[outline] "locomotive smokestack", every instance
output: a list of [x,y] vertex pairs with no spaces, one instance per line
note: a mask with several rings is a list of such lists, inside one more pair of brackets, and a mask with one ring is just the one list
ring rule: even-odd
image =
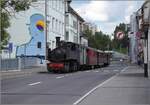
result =
[[60,45],[60,37],[56,37],[56,47],[59,47]]

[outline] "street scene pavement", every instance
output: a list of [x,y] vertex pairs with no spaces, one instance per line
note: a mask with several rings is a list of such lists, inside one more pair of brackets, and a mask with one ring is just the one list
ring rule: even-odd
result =
[[150,105],[150,83],[149,79],[143,77],[143,70],[142,68],[138,66],[132,65],[133,66],[129,66],[120,73],[112,78],[108,81],[104,83],[105,84],[99,86],[99,88],[85,98],[77,102],[76,104],[81,105]]
[[0,20],[1,24],[0,45],[0,105],[13,104],[23,105],[35,104],[44,105],[42,104],[55,105],[150,105],[150,0],[127,0],[122,1],[114,0],[70,0],[0,0],[1,10]]
[[122,70],[127,67],[127,64],[122,63],[118,62],[114,62],[109,66],[108,67],[91,70],[75,72],[71,73],[63,74],[59,74],[49,73],[43,70],[39,71],[35,73],[31,73],[30,75],[26,75],[19,77],[15,76],[10,78],[6,78],[1,80],[1,100],[2,104],[53,104],[73,104],[80,98],[95,87],[100,84],[117,74],[121,72],[121,70]]

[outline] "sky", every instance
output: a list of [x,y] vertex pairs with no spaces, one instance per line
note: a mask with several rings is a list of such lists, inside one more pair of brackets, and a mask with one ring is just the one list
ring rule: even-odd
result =
[[81,17],[83,17],[85,21],[90,22],[91,22],[97,25],[98,30],[110,35],[114,32],[115,26],[119,24],[120,23],[129,23],[130,21],[130,15],[134,12],[135,12],[141,7],[144,2],[143,0],[139,0],[133,1],[134,0],[126,1],[128,0],[123,1],[113,0],[115,1],[105,0],[107,1],[89,0],[74,0],[71,2],[71,6],[78,12]]

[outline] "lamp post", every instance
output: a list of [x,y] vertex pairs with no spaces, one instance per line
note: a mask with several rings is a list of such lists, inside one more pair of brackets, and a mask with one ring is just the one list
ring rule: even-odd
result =
[[47,37],[48,33],[47,28],[47,14],[48,16],[47,11],[48,13],[47,8],[48,7],[47,4],[48,0],[45,0],[45,60],[47,60]]

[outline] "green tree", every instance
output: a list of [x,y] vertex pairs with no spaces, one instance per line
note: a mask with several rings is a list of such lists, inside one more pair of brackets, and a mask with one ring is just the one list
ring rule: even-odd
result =
[[96,48],[102,50],[111,50],[111,40],[109,36],[110,35],[107,35],[100,31],[101,32],[96,32],[95,35],[92,35],[92,31],[88,30],[87,30],[83,33],[85,33],[85,35],[88,39],[88,45],[93,48]]
[[7,33],[7,28],[10,27],[10,18],[14,16],[16,12],[28,10],[26,9],[29,9],[30,5],[32,1],[33,0],[0,0],[0,12],[1,10],[0,19],[1,35],[0,50],[1,52],[1,48],[2,50],[4,46],[7,45],[8,42],[10,37],[8,31]]
[[[114,31],[114,38],[112,43],[113,47],[114,50],[115,48],[115,50],[120,52],[123,53],[127,53],[128,49],[127,51],[128,47],[128,37],[127,33],[128,33],[126,29],[126,25],[123,23],[121,23],[117,26],[116,27]],[[124,38],[119,40],[116,36],[117,32],[118,32],[121,31],[125,34]]]

